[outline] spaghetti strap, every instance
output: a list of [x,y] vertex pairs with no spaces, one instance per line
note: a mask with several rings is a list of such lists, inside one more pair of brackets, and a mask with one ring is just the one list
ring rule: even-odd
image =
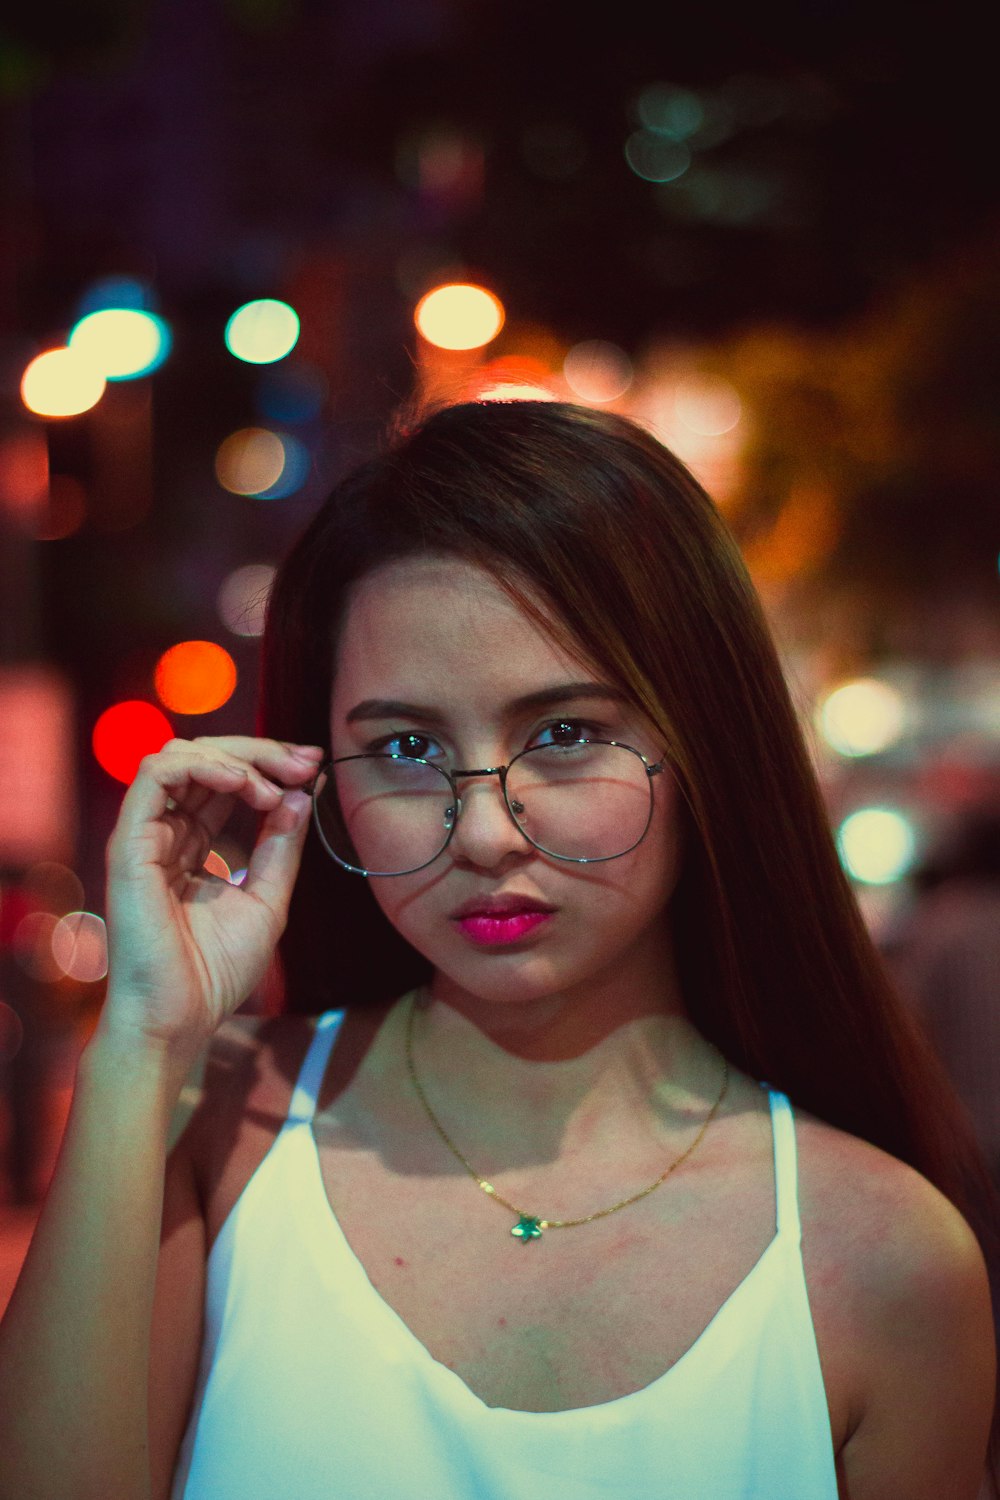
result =
[[288,1124],[310,1122],[315,1112],[318,1094],[332,1047],[345,1014],[344,1010],[333,1010],[324,1013],[317,1018],[314,1032],[299,1072],[290,1105],[287,1120]]
[[798,1201],[797,1154],[794,1118],[791,1104],[786,1094],[774,1089],[769,1090],[774,1152],[774,1170],[776,1189],[776,1229],[779,1236],[790,1238],[797,1242],[801,1241],[801,1226]]

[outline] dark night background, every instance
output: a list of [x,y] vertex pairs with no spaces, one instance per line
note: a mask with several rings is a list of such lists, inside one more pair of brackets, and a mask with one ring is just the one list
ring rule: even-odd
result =
[[[236,661],[240,682],[221,709],[172,720],[184,737],[252,730],[258,642],[226,633],[215,610],[220,583],[244,563],[275,564],[339,473],[366,454],[419,379],[414,303],[442,279],[479,280],[503,299],[508,320],[488,357],[531,357],[558,368],[568,347],[594,338],[619,344],[648,382],[669,361],[731,384],[749,418],[730,489],[717,497],[739,539],[805,701],[846,677],[900,669],[922,699],[927,736],[874,768],[821,762],[833,817],[873,796],[897,795],[931,826],[985,783],[996,796],[1000,662],[997,489],[1000,472],[1000,251],[995,58],[982,13],[967,6],[833,3],[572,6],[376,0],[360,5],[289,0],[39,0],[0,18],[0,457],[45,434],[51,505],[75,497],[79,521],[56,535],[18,511],[0,463],[0,669],[46,663],[69,688],[74,741],[67,768],[75,832],[63,859],[81,879],[88,911],[103,911],[103,850],[124,788],[95,763],[90,736],[99,714],[123,698],[155,699],[152,674],[162,652],[182,639],[219,639]],[[263,502],[228,493],[214,478],[213,457],[227,434],[260,421],[268,372],[230,357],[222,331],[237,305],[266,295],[287,299],[301,315],[302,337],[286,364],[322,381],[323,406],[295,429],[311,458],[306,482],[285,500]],[[31,357],[65,340],[89,286],[108,275],[145,281],[174,336],[170,359],[149,378],[113,385],[89,414],[45,421],[24,411],[18,384]],[[686,169],[658,183],[637,175],[624,156],[643,98],[683,114]],[[64,1005],[92,1014],[101,985],[58,984]]]

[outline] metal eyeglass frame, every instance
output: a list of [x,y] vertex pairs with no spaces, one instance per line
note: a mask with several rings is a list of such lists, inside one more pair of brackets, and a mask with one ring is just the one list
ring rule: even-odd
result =
[[[619,741],[582,738],[566,743],[570,746],[583,745],[607,745],[629,751],[643,763],[650,792],[649,810],[643,831],[630,847],[614,855],[583,858],[557,854],[541,846],[524,831],[517,819],[517,810],[523,811],[523,805],[512,802],[507,789],[507,775],[516,762],[539,749],[552,747],[530,746],[515,755],[508,764],[495,767],[447,770],[424,758],[374,752],[340,757],[324,762],[318,771],[310,789],[313,806],[313,821],[326,852],[343,868],[366,878],[391,878],[416,873],[432,864],[448,847],[461,814],[462,800],[457,783],[458,779],[498,774],[506,808],[514,825],[527,842],[550,858],[582,864],[606,862],[630,853],[645,837],[652,820],[653,806],[651,779],[665,769],[668,757],[666,752],[658,762],[651,764],[643,754],[632,746]],[[327,841],[319,818],[316,789],[320,777],[338,764],[356,760],[378,758],[396,760],[426,765],[448,781],[455,802],[454,813],[443,844],[430,859],[420,865],[404,871],[379,872],[352,865],[335,853]]]

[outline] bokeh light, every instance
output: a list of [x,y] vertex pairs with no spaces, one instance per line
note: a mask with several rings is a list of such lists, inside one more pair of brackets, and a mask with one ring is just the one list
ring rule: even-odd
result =
[[261,496],[280,481],[286,462],[286,450],[281,437],[268,429],[252,427],[235,431],[223,441],[216,453],[215,472],[220,485],[232,493],[249,496]]
[[735,388],[725,379],[708,375],[698,375],[684,378],[678,382],[674,398],[674,408],[678,420],[693,432],[702,436],[720,436],[736,427],[742,417],[742,402]]
[[844,819],[836,835],[836,842],[844,868],[856,880],[873,885],[886,885],[901,879],[912,866],[917,843],[911,821],[898,810],[882,807],[869,807],[857,810]]
[[58,916],[75,909],[80,909],[84,898],[84,887],[76,873],[67,866],[55,861],[41,861],[30,867],[24,878],[24,890],[37,906]]
[[214,711],[228,701],[235,689],[238,677],[236,665],[229,653],[217,643],[204,640],[178,642],[161,656],[155,669],[154,682],[156,693],[166,707],[177,713],[188,714],[201,714]]
[[691,152],[684,142],[645,129],[632,133],[625,144],[625,156],[629,166],[636,175],[647,181],[658,183],[674,181],[687,171],[691,163]]
[[68,346],[85,357],[107,380],[116,381],[135,379],[150,373],[160,367],[169,354],[172,338],[166,323],[153,313],[133,308],[105,308],[88,314],[77,322],[69,335]]
[[171,723],[158,707],[144,700],[128,700],[111,706],[100,715],[92,732],[92,750],[99,764],[112,777],[127,784],[133,782],[140,762],[145,755],[158,752],[175,734]]
[[15,928],[11,946],[16,963],[31,978],[46,983],[56,982],[63,977],[63,972],[53,956],[52,947],[52,936],[60,919],[50,912],[36,911],[25,915]]
[[281,300],[265,298],[252,301],[238,308],[229,319],[225,331],[225,342],[230,352],[242,361],[255,364],[269,364],[286,357],[296,345],[300,330],[300,321],[294,309]]
[[282,467],[277,479],[262,490],[255,492],[257,499],[284,499],[297,492],[307,481],[312,469],[312,455],[305,443],[291,434],[283,433],[277,435],[282,448]]
[[633,381],[633,367],[628,355],[618,345],[602,340],[587,340],[574,345],[566,354],[563,365],[563,372],[567,383],[576,396],[585,401],[597,404],[616,400],[627,391]]
[[74,911],[61,918],[54,927],[50,939],[52,956],[61,973],[65,976],[81,982],[94,983],[105,977],[108,971],[108,953],[106,924],[99,915],[83,911]]
[[217,851],[211,850],[202,867],[208,873],[214,875],[227,881],[231,881],[231,872],[228,864]]
[[873,678],[862,678],[839,686],[822,700],[817,711],[817,728],[830,747],[845,757],[861,757],[883,751],[898,741],[906,721],[906,706],[901,694],[888,684]]
[[487,288],[467,283],[453,283],[432,289],[422,297],[415,310],[414,320],[421,335],[430,343],[442,349],[469,350],[484,346],[496,337],[503,325],[505,313],[502,304]]
[[275,575],[275,567],[262,564],[248,564],[231,572],[220,586],[216,601],[216,606],[221,620],[234,635],[245,637],[260,637],[263,633],[268,597]]
[[86,493],[81,482],[72,475],[53,475],[49,483],[47,496],[26,528],[37,541],[59,540],[78,532],[86,517],[87,511]]
[[92,312],[108,309],[125,309],[150,310],[154,304],[153,293],[149,284],[133,276],[112,274],[98,279],[90,284],[79,299],[76,311],[78,319]]
[[63,347],[47,351],[34,358],[25,369],[20,386],[21,397],[27,409],[42,417],[67,417],[81,414],[93,408],[101,398],[106,386],[105,378],[81,352]]
[[636,113],[640,122],[647,130],[664,135],[679,141],[688,139],[700,129],[705,119],[705,109],[701,99],[693,91],[668,84],[658,83],[649,86],[640,93],[636,102]]
[[19,431],[10,432],[0,439],[0,509],[26,530],[31,530],[45,504],[49,483],[49,444],[44,428],[26,425]]

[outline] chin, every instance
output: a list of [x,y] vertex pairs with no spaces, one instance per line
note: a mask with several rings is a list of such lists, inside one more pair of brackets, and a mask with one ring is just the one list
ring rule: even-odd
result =
[[465,963],[434,962],[436,978],[444,989],[457,988],[485,1003],[512,1007],[539,1002],[555,997],[586,980],[587,975],[576,968],[571,973],[562,967],[528,954],[512,955],[487,954]]

